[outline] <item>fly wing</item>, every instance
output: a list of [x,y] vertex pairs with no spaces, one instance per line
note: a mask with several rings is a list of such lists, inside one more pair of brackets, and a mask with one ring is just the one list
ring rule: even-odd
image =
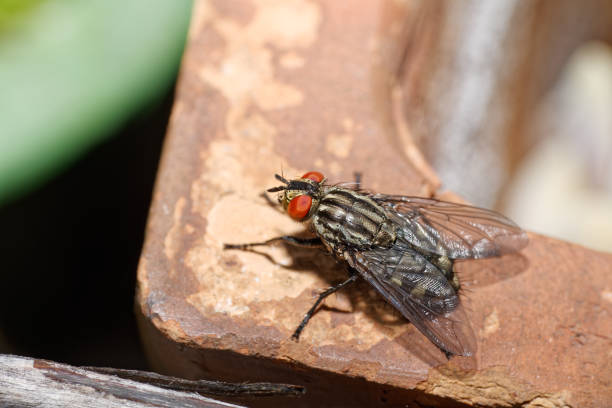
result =
[[423,198],[394,195],[375,194],[370,196],[388,211],[390,218],[402,227],[403,237],[414,246],[430,253],[446,256],[452,259],[485,258],[515,252],[525,247],[528,242],[527,234],[511,220],[500,214],[490,210],[471,206]]
[[376,249],[352,253],[349,264],[407,319],[441,350],[448,354],[468,356],[472,355],[476,348],[475,337],[457,294],[440,270],[420,254],[408,248],[393,247],[392,249]]

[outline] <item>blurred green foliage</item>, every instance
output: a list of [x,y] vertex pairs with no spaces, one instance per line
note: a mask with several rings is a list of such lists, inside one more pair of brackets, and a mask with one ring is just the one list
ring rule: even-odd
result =
[[119,128],[126,120],[158,100],[174,82],[185,42],[192,4],[192,0],[0,0],[0,205],[13,198],[41,184]]
[[0,0],[0,32],[12,25],[14,25],[19,21],[20,17],[26,15],[28,11],[39,3],[44,0]]

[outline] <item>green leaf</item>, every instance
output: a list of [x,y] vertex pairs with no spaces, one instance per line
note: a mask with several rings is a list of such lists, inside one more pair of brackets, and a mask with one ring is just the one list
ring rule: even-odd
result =
[[192,4],[191,0],[67,0],[29,1],[18,8],[13,1],[0,0],[0,204],[37,186],[77,159],[81,154],[109,136],[129,118],[161,97],[174,82],[185,42]]

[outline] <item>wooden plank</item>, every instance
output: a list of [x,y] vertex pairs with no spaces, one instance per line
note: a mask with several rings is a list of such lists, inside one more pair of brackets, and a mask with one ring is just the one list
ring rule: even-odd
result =
[[0,355],[0,405],[4,407],[46,407],[50,408],[77,407],[104,408],[142,408],[146,407],[207,408],[237,407],[239,406],[205,397],[195,393],[170,390],[147,384],[100,373],[50,361],[9,355]]

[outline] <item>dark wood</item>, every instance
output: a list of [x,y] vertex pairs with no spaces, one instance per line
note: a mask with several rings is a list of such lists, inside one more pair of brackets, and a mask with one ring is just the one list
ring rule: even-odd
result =
[[146,407],[191,408],[219,408],[240,406],[205,397],[196,393],[171,390],[140,382],[134,381],[50,361],[9,355],[0,355],[0,407],[46,407],[51,408],[78,407],[101,408],[142,408]]

